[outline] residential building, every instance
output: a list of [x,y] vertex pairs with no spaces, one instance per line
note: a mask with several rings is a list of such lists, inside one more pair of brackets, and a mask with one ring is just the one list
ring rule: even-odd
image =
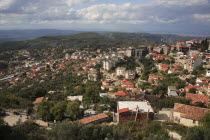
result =
[[161,71],[167,72],[169,68],[169,65],[165,64],[161,64],[161,62],[158,66],[158,69]]
[[208,85],[208,81],[210,80],[205,77],[198,77],[196,80],[196,86],[201,87],[205,87],[203,86]]
[[69,96],[68,95],[67,100],[72,101],[78,100],[82,102],[83,100],[83,96],[81,95],[77,95],[79,96]]
[[65,59],[68,60],[71,58],[71,55],[68,53],[65,54]]
[[175,86],[168,86],[168,96],[178,96],[176,89],[177,90]]
[[177,103],[175,103],[174,107],[173,116],[173,120],[176,122],[186,126],[198,126],[199,122],[199,121],[206,113],[210,113],[210,109],[198,107],[188,105]]
[[142,56],[146,56],[147,52],[147,47],[143,45],[137,45],[139,46],[135,48],[133,47],[129,47],[126,51],[126,56],[131,57],[132,56],[136,58],[138,58]]
[[97,81],[98,79],[98,71],[96,69],[92,69],[92,67],[88,73],[88,80],[93,81]]
[[114,92],[115,97],[124,97],[128,95],[128,92],[124,91],[119,91],[115,93]]
[[117,122],[120,123],[125,123],[131,121],[141,122],[147,120],[147,119],[151,119],[152,120],[154,116],[154,112],[153,109],[149,103],[150,102],[142,101],[118,101],[117,108]]
[[148,79],[148,83],[150,83],[152,85],[158,85],[158,82],[159,80],[164,78],[164,76],[160,76],[152,74],[150,74]]
[[111,68],[115,66],[113,62],[110,60],[106,60],[104,61],[103,62],[103,69],[108,71],[112,69]]
[[43,102],[45,98],[43,97],[38,97],[40,98],[36,98],[36,100],[32,103],[34,104],[38,104],[42,102],[42,100]]
[[186,93],[186,99],[190,99],[192,104],[195,104],[199,102],[206,104],[204,105],[208,107],[209,101],[209,97],[207,96],[198,94]]
[[134,71],[130,70],[127,70],[125,73],[125,78],[128,79],[135,79],[135,75],[136,75]]
[[95,124],[105,122],[109,120],[109,116],[103,113],[95,115],[88,117],[84,118],[78,121],[79,122],[83,124]]
[[116,70],[116,76],[125,76],[126,68],[124,67],[117,67]]

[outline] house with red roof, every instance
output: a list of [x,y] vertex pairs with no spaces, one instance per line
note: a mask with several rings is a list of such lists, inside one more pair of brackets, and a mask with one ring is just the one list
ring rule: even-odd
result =
[[210,113],[210,109],[198,107],[188,105],[177,103],[176,102],[174,106],[173,117],[173,121],[174,121],[183,125],[188,126],[198,126],[199,122],[199,121],[206,113]]
[[156,54],[155,56],[155,60],[162,60],[166,58],[166,55],[162,54]]
[[152,74],[150,74],[148,79],[148,83],[150,83],[152,85],[158,85],[158,80],[160,80],[164,78],[164,76],[160,76]]
[[78,121],[78,122],[86,125],[87,124],[95,124],[104,122],[109,120],[109,116],[103,113],[95,115],[88,117],[84,118]]
[[41,103],[44,99],[44,97],[38,97],[40,98],[36,98],[36,99],[33,103],[33,104],[37,104]]
[[208,85],[209,79],[208,79],[205,77],[198,77],[196,80],[196,86],[201,87],[205,87],[203,86]]
[[121,86],[127,90],[132,90],[132,92],[135,87],[133,83],[127,80],[123,80],[121,83]]
[[151,119],[152,120],[154,116],[154,112],[153,109],[150,104],[146,101],[118,101],[117,106],[117,122],[120,123],[125,123],[131,121],[141,122],[147,120],[147,119]]
[[199,102],[204,103],[208,108],[209,101],[209,97],[207,96],[198,94],[186,93],[186,99],[190,99],[192,104],[195,104]]
[[124,97],[128,95],[129,93],[125,91],[119,91],[113,94],[117,97]]
[[160,63],[158,66],[158,69],[161,71],[167,72],[169,68],[169,65]]

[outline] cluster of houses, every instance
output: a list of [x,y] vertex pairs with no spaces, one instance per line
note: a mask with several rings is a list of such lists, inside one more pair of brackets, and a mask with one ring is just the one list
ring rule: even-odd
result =
[[[198,48],[192,47],[195,44],[200,42],[197,40],[191,40],[189,41],[177,41],[176,45],[147,46],[141,45],[134,47],[112,49],[92,51],[88,48],[83,50],[69,49],[64,50],[65,55],[64,59],[48,59],[40,61],[29,59],[23,62],[23,64],[16,67],[11,73],[11,75],[3,77],[0,81],[7,81],[11,84],[5,86],[15,86],[29,78],[36,80],[44,83],[46,78],[56,79],[57,75],[60,71],[64,71],[63,76],[69,74],[67,67],[71,67],[72,70],[70,74],[74,74],[78,76],[83,75],[87,77],[87,80],[101,82],[101,88],[105,93],[98,93],[101,98],[105,97],[122,99],[126,99],[130,101],[117,101],[117,112],[113,112],[113,121],[119,123],[124,123],[130,121],[143,121],[148,119],[169,120],[180,123],[187,126],[199,125],[199,119],[203,117],[205,113],[210,112],[208,108],[210,94],[210,53],[206,52],[200,52]],[[166,95],[148,95],[146,90],[144,90],[138,87],[138,83],[141,79],[141,75],[144,68],[141,64],[133,70],[130,70],[125,67],[118,66],[118,63],[124,61],[128,57],[133,57],[137,59],[137,63],[139,58],[144,57],[154,60],[155,66],[159,74],[150,73],[147,81],[146,82],[153,86],[158,86],[158,81],[165,78],[161,73],[162,72],[169,74],[178,74],[179,79],[186,79],[187,76],[192,76],[192,72],[202,66],[206,70],[206,74],[200,77],[196,77],[195,85],[186,82],[186,87],[182,89],[177,89],[177,87],[173,85],[169,86]],[[196,107],[191,105],[187,105],[175,103],[174,108],[164,110],[164,109],[156,113],[150,104],[167,97],[166,96],[172,96],[177,98],[185,98],[191,100],[191,104],[203,103],[207,108]],[[85,124],[104,122],[110,117],[103,113],[97,115],[97,111],[93,109],[89,109],[85,111],[86,117],[78,121]],[[79,100],[83,103],[83,95],[71,96],[67,97],[67,100]],[[56,50],[51,50],[50,53],[46,52],[41,53],[44,56],[51,56],[51,58],[55,57],[56,53]],[[41,97],[32,102],[36,105],[47,98]],[[26,51],[19,53],[29,58],[30,54]],[[186,92],[186,97],[181,97],[179,95],[182,91]],[[196,93],[189,93],[191,89],[196,89]],[[184,69],[190,74],[183,74]],[[49,76],[47,72],[49,70],[52,72]],[[102,68],[96,68],[99,64]],[[103,75],[101,79],[99,75]]]

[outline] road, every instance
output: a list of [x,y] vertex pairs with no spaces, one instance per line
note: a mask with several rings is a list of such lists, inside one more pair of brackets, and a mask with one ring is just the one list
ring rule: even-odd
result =
[[[144,69],[144,65],[140,62],[139,61],[137,58],[136,61],[140,66],[142,70]],[[142,75],[142,73],[140,77],[139,77],[135,86],[138,87],[139,82],[141,81]]]

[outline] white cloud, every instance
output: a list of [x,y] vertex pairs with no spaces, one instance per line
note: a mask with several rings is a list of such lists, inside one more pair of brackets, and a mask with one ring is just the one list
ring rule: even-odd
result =
[[14,0],[1,0],[0,3],[0,10],[4,10],[9,8],[11,5],[12,4],[16,1]]
[[210,13],[208,14],[194,14],[193,17],[204,22],[210,22]]
[[197,5],[195,6],[201,5],[205,5],[209,3],[209,1],[207,0],[155,0],[155,3],[160,4],[171,5],[186,6],[192,6]]
[[80,5],[94,2],[99,1],[97,0],[65,0],[65,3],[70,7],[77,5]]
[[[31,24],[47,25],[49,24],[53,26],[53,23],[56,28],[58,24],[62,25],[67,24],[65,25],[77,24],[82,26],[91,25],[114,25],[118,26],[126,24],[130,27],[138,25],[143,26],[157,26],[161,25],[164,27],[167,25],[177,25],[177,29],[180,24],[188,27],[189,21],[198,23],[202,24],[205,23],[209,23],[210,19],[209,15],[210,11],[209,12],[210,7],[209,0],[154,0],[150,2],[144,3],[135,4],[129,3],[117,4],[111,3],[107,4],[104,0],[0,0],[0,16],[1,24],[15,24],[15,22],[21,23],[26,25]],[[97,1],[101,1],[102,4],[96,4]]]

